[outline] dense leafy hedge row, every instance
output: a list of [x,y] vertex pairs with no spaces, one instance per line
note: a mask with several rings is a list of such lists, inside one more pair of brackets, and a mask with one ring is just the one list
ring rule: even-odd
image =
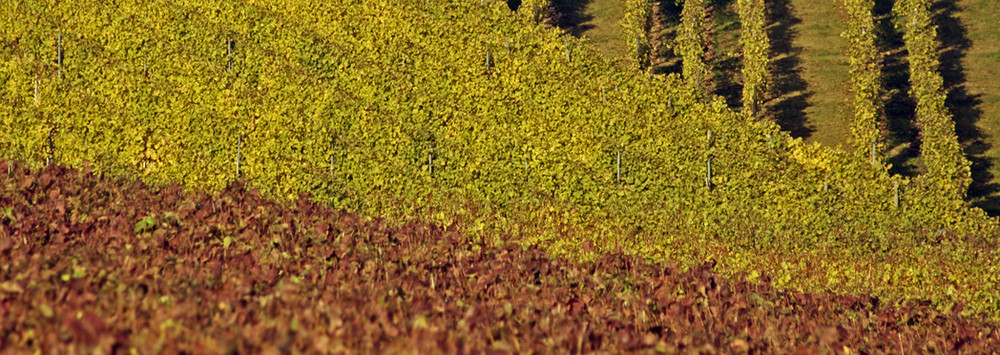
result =
[[876,27],[872,12],[875,5],[873,0],[844,0],[849,16],[849,23],[842,36],[849,40],[849,50],[851,81],[854,94],[854,106],[855,112],[852,123],[852,138],[851,142],[858,156],[865,156],[877,165],[884,159],[881,153],[884,142],[880,142],[880,119],[882,111],[882,57],[876,46]]
[[760,113],[767,90],[769,72],[768,67],[770,55],[770,42],[766,28],[767,18],[765,12],[766,7],[763,0],[737,0],[737,7],[742,28],[740,39],[743,52],[743,72],[744,83],[742,97],[743,111],[752,117],[756,116]]
[[[37,0],[1,4],[0,54],[0,156],[39,165],[51,160],[78,167],[90,161],[99,172],[138,176],[151,183],[179,182],[185,186],[218,189],[239,178],[275,197],[286,198],[308,191],[317,201],[369,215],[461,224],[472,236],[511,235],[524,243],[542,245],[555,254],[592,257],[581,245],[692,265],[715,259],[721,272],[771,273],[777,286],[870,293],[890,299],[917,297],[934,299],[941,305],[965,299],[973,312],[998,310],[997,272],[983,265],[1000,265],[1000,253],[983,246],[995,241],[996,225],[952,195],[940,195],[935,185],[891,175],[845,153],[789,138],[773,122],[750,121],[676,77],[620,71],[587,45],[510,11],[505,3],[488,1],[266,1],[250,4],[221,1],[153,1],[113,7],[94,0],[71,3]],[[687,40],[703,53],[703,3],[686,3]],[[697,82],[707,72],[688,73],[696,65],[685,63],[685,75]],[[56,59],[60,32],[64,51],[61,66]],[[40,99],[33,99],[36,76]]]
[[651,0],[626,0],[625,5],[625,14],[621,21],[622,31],[622,35],[628,49],[628,54],[629,58],[634,65],[641,69],[649,68],[651,57],[650,31],[652,27],[653,3]]
[[694,85],[702,92],[711,92],[711,89],[706,87],[710,70],[705,61],[705,57],[707,41],[706,34],[706,10],[704,0],[685,0],[683,4],[680,23],[677,29],[674,51],[682,60],[682,66],[683,77],[690,85]]
[[897,25],[903,28],[910,69],[911,93],[917,102],[916,112],[917,120],[921,128],[921,154],[927,165],[927,177],[937,189],[939,193],[950,198],[964,198],[971,181],[970,162],[966,159],[962,148],[958,141],[952,116],[945,105],[946,95],[943,86],[943,79],[940,74],[936,39],[937,33],[930,10],[930,0],[902,0],[895,3],[894,11],[897,17]]

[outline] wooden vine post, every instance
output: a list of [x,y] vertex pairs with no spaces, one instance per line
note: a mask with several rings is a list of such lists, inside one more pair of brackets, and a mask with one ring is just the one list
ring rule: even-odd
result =
[[57,45],[57,78],[62,80],[62,70],[64,57],[63,46],[63,36],[61,32],[58,34]]

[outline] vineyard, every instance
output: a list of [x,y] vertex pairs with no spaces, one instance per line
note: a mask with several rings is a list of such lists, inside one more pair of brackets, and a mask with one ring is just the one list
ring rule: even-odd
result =
[[[650,36],[658,10],[651,1],[629,0],[621,24],[628,66],[603,58],[587,40],[569,36],[552,26],[553,5],[547,0],[524,1],[515,9],[500,1],[267,1],[253,2],[161,0],[112,6],[99,1],[66,2],[34,0],[0,3],[0,105],[0,156],[35,172],[57,164],[174,191],[231,191],[235,182],[281,204],[309,195],[311,203],[368,217],[350,223],[378,223],[380,245],[366,257],[391,258],[392,231],[431,224],[462,232],[417,233],[444,243],[467,243],[442,254],[515,252],[510,243],[539,248],[549,257],[598,262],[613,252],[643,263],[674,263],[701,283],[706,262],[723,277],[764,285],[774,294],[859,294],[878,299],[878,310],[896,305],[912,311],[1000,320],[1000,256],[997,221],[964,201],[973,176],[948,112],[934,51],[935,32],[926,0],[901,0],[894,11],[912,64],[912,88],[922,143],[918,149],[927,173],[895,175],[888,164],[881,112],[879,51],[867,30],[877,23],[869,0],[845,0],[853,25],[849,38],[854,111],[850,152],[805,142],[782,130],[769,113],[769,88],[776,79],[767,61],[772,50],[761,0],[737,0],[744,63],[741,107],[734,108],[714,93],[708,1],[684,1],[674,39],[665,41]],[[103,228],[135,227],[135,233],[159,232],[146,258],[166,260],[160,248],[187,248],[228,260],[228,253],[166,242],[181,230],[153,228],[165,217],[128,215]],[[278,250],[276,245],[305,243],[301,235],[276,233],[246,236],[221,225],[207,232],[227,249]],[[3,240],[16,250],[46,243],[59,230],[20,232],[18,240],[7,226],[30,213],[5,218]],[[656,43],[673,45],[682,64],[681,74],[652,74]],[[302,267],[315,256],[292,248],[260,256]],[[8,164],[7,178],[34,174]],[[712,339],[702,341],[728,347],[733,340]],[[287,301],[304,308],[312,297]],[[374,268],[390,268],[381,258]]]
[[[722,2],[680,1],[677,6],[663,2],[647,4],[655,19],[649,41],[665,43],[654,50],[653,63],[662,63],[675,56],[683,58],[682,71],[664,67],[660,71],[683,73],[690,78],[692,70],[706,73],[699,79],[708,81],[705,86],[726,99],[734,109],[741,109],[776,121],[793,136],[834,147],[839,145],[871,155],[871,140],[875,139],[876,160],[887,155],[895,166],[894,172],[913,177],[928,171],[923,161],[929,155],[919,152],[925,123],[917,123],[916,115],[930,119],[928,112],[916,113],[918,100],[921,106],[938,105],[942,107],[929,109],[945,116],[960,130],[958,137],[964,154],[977,161],[980,176],[971,199],[997,213],[987,200],[996,187],[985,170],[991,170],[994,164],[981,158],[993,139],[988,133],[993,118],[976,109],[997,99],[968,92],[963,81],[983,81],[964,72],[963,56],[971,45],[962,21],[980,21],[982,6],[976,1],[891,1],[873,2],[841,1],[819,5],[797,0],[781,0],[764,3],[745,1]],[[878,105],[877,109],[864,108],[876,125],[874,129],[884,136],[861,138],[843,127],[859,128],[843,107],[847,100],[840,97],[850,84],[855,94],[868,97],[854,107]],[[981,51],[993,51],[981,56],[995,57],[1000,41],[990,38],[984,41]],[[994,64],[980,61],[977,76],[990,76]],[[939,95],[939,105],[928,102],[931,95]],[[977,28],[979,38],[991,29]],[[927,150],[933,152],[955,148],[936,147]],[[940,83],[932,84],[930,77],[937,77]],[[980,92],[993,90],[988,88],[975,88]],[[734,32],[740,41],[731,41]]]
[[[996,212],[994,198],[996,183],[991,180],[995,150],[989,150],[991,137],[978,131],[992,122],[976,123],[978,95],[970,94],[960,80],[965,77],[961,61],[964,50],[970,47],[961,23],[981,21],[982,7],[978,2],[928,1],[881,2],[846,0],[838,4],[805,5],[800,1],[776,1],[765,4],[749,1],[721,2],[681,1],[678,7],[663,2],[650,4],[655,19],[650,42],[666,43],[668,48],[657,48],[652,63],[662,63],[670,58],[669,51],[683,62],[679,71],[691,83],[722,96],[733,109],[740,109],[749,116],[771,118],[794,136],[807,137],[818,128],[821,136],[809,140],[831,144],[850,143],[848,149],[860,160],[867,160],[874,166],[887,166],[891,173],[932,179],[942,193],[959,192],[952,195]],[[837,70],[810,68],[813,81],[818,70],[832,83],[804,82],[800,65],[836,65],[836,43],[813,43],[796,40],[802,30],[809,36],[831,36],[827,27],[841,15],[844,31],[837,36],[849,43],[839,55],[849,68],[854,117],[829,117],[834,110],[828,107],[839,94],[807,91],[810,86],[834,91],[839,77],[828,77]],[[991,38],[970,46],[996,50],[1000,42]],[[821,55],[802,64],[802,44]],[[734,57],[730,33],[738,29],[738,57]],[[841,120],[849,121],[850,135],[838,132]],[[811,23],[801,23],[797,11],[806,11]],[[803,117],[807,110],[822,117]],[[776,47],[768,49],[769,41],[777,41]],[[806,118],[826,121],[806,123]],[[742,68],[732,67],[736,59]],[[823,96],[813,103],[813,95]],[[827,13],[815,13],[819,7]],[[937,32],[941,25],[945,34]]]
[[37,172],[0,160],[0,200],[5,206],[0,217],[0,257],[7,260],[0,270],[0,349],[17,353],[122,352],[157,353],[342,353],[427,352],[515,353],[635,352],[784,353],[812,349],[821,351],[986,353],[1000,349],[1000,328],[981,319],[959,316],[960,306],[942,313],[925,302],[907,302],[895,307],[868,296],[780,291],[764,283],[725,279],[704,264],[684,271],[674,264],[655,264],[615,252],[586,263],[554,259],[537,247],[472,243],[454,229],[412,222],[398,227],[308,202],[304,195],[295,202],[275,203],[236,183],[213,195],[185,191],[175,185],[154,190],[139,183],[117,180],[53,165]]

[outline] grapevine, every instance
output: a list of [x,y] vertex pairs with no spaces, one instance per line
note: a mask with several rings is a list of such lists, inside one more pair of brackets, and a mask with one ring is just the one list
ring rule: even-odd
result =
[[768,68],[770,44],[765,27],[766,21],[764,0],[738,0],[737,4],[742,30],[740,40],[743,50],[743,72],[744,82],[742,99],[743,103],[743,111],[751,117],[759,116],[764,100],[763,96],[767,89],[768,79]]
[[681,22],[677,30],[675,52],[682,58],[683,66],[683,76],[689,83],[703,92],[709,92],[706,81],[709,73],[709,69],[705,62],[705,24],[706,12],[704,0],[685,0],[683,5]]
[[629,58],[638,68],[643,69],[649,67],[650,63],[651,48],[650,41],[650,31],[652,27],[652,17],[653,3],[649,0],[627,0],[625,4],[625,14],[621,22],[623,39],[629,50]]
[[927,165],[927,178],[940,189],[940,193],[956,199],[963,199],[971,182],[970,163],[965,157],[955,131],[955,126],[952,116],[945,105],[946,94],[943,88],[943,80],[939,73],[939,62],[937,56],[936,27],[933,23],[928,1],[924,0],[904,0],[896,3],[894,9],[899,25],[903,28],[906,48],[909,53],[911,92],[917,103],[916,116],[922,132],[921,154]]
[[855,112],[852,125],[852,143],[858,155],[868,157],[873,163],[878,164],[882,159],[881,153],[884,143],[879,142],[880,137],[879,122],[881,116],[882,98],[881,82],[882,78],[881,56],[876,46],[876,29],[872,11],[875,2],[871,0],[844,0],[849,16],[848,29],[841,35],[849,40],[850,44],[849,50],[851,81],[854,94],[854,106]]
[[[960,193],[941,194],[935,181],[960,182],[968,168],[949,159],[959,152],[950,123],[938,127],[927,109],[919,112],[925,127],[925,151],[935,180],[894,177],[849,154],[793,139],[772,121],[750,120],[708,95],[703,1],[687,0],[676,44],[684,60],[684,76],[653,76],[637,71],[622,71],[584,41],[566,36],[560,29],[537,25],[532,16],[512,15],[505,3],[486,1],[265,1],[250,3],[210,0],[149,1],[110,6],[96,0],[45,3],[37,0],[0,4],[7,15],[0,21],[0,156],[37,168],[49,161],[115,176],[135,176],[152,185],[174,184],[217,191],[240,179],[271,198],[290,200],[306,192],[317,202],[394,222],[413,219],[466,228],[473,239],[504,237],[545,248],[553,254],[584,257],[579,248],[583,243],[658,260],[678,260],[688,265],[715,257],[734,271],[751,268],[789,277],[782,285],[842,290],[862,287],[875,294],[901,298],[922,287],[944,296],[949,281],[927,269],[919,271],[930,276],[904,284],[870,283],[858,275],[825,283],[792,267],[777,269],[766,257],[789,261],[803,254],[820,255],[830,270],[850,270],[862,255],[903,259],[902,251],[920,248],[946,227],[959,240],[986,240],[997,233],[997,226],[975,209],[963,208]],[[987,312],[995,291],[980,283],[946,296],[968,298],[976,311]],[[929,251],[925,253],[958,264],[947,252]],[[956,277],[973,278],[975,266],[969,266]],[[931,268],[906,258],[905,266]]]

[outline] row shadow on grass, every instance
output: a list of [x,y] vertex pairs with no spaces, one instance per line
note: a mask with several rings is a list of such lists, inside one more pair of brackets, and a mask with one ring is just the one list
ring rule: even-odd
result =
[[[940,45],[940,70],[947,93],[947,107],[954,117],[957,135],[972,166],[973,181],[968,193],[968,201],[995,216],[1000,215],[1000,188],[990,170],[995,163],[985,155],[992,148],[977,125],[982,115],[980,95],[970,94],[966,88],[966,75],[962,62],[971,44],[965,27],[958,18],[957,0],[939,0],[932,7]],[[890,150],[889,162],[892,166],[891,173],[912,177],[924,171],[920,157],[920,132],[915,119],[915,101],[910,95],[909,68],[902,33],[895,28],[892,12],[894,0],[876,0],[874,11],[879,31],[879,48],[884,54],[883,79],[886,139]],[[794,44],[797,34],[794,26],[801,23],[788,0],[768,1],[768,34],[770,39],[771,81],[767,114],[794,137],[809,138],[816,130],[808,125],[806,113],[810,98],[816,94],[804,79],[801,56],[803,48]],[[742,85],[737,75],[741,69],[741,58],[737,56],[719,56],[708,60],[714,71],[714,93],[724,98],[731,107],[737,108],[741,105]],[[590,0],[553,0],[555,24],[573,36],[581,36],[592,27],[593,17],[584,11]],[[659,1],[657,22],[661,28],[676,28],[681,16],[681,4],[669,0]],[[652,71],[659,74],[680,73],[682,64],[668,47],[657,54]],[[734,0],[710,0],[710,16],[720,16]],[[737,21],[722,21],[720,31],[739,31],[739,25]],[[668,43],[673,38],[661,38]]]
[[[953,117],[958,138],[963,147],[966,158],[971,162],[972,181],[966,200],[993,216],[1000,215],[1000,187],[990,171],[995,162],[985,154],[992,148],[977,124],[983,114],[979,106],[982,102],[980,95],[970,94],[967,90],[965,69],[962,63],[971,44],[966,29],[957,16],[960,10],[956,0],[942,0],[934,3],[931,9],[938,34],[940,72],[947,95],[946,106]],[[913,177],[921,173],[924,169],[920,160],[920,131],[915,118],[916,101],[909,95],[910,85],[909,78],[910,74],[903,36],[895,27],[892,15],[893,0],[876,0],[875,15],[879,19],[880,50],[889,54],[884,59],[883,87],[886,91],[885,104],[886,127],[890,146],[899,147],[888,161],[893,167],[891,171],[896,174]]]

